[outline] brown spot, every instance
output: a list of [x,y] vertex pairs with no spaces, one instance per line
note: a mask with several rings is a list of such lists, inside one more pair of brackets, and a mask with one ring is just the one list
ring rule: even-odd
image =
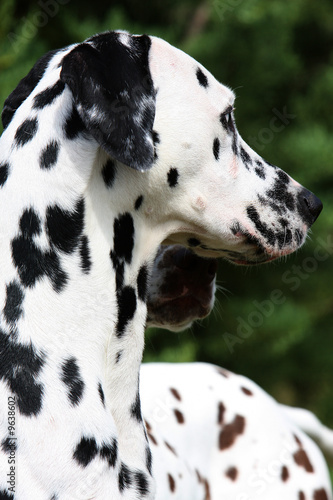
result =
[[211,500],[210,489],[210,487],[207,479],[204,479],[203,486],[204,484],[205,495],[204,500]]
[[285,466],[283,466],[281,472],[281,478],[283,482],[286,482],[289,478],[289,472],[287,467]]
[[156,439],[153,435],[153,434],[147,431],[147,434],[149,439],[152,443],[152,444],[156,445],[158,444]]
[[306,499],[305,495],[303,491],[299,491],[298,496],[298,500],[306,500]]
[[183,424],[185,421],[184,415],[178,410],[176,409],[174,409],[174,413],[178,423],[181,424]]
[[195,470],[198,480],[198,482],[204,486],[204,488],[205,496],[203,500],[211,500],[210,487],[207,479],[201,476],[201,475],[197,469]]
[[235,443],[237,436],[243,433],[245,428],[245,417],[238,415],[236,415],[233,421],[229,424],[225,425],[220,433],[219,438],[219,448],[221,451],[230,447]]
[[174,397],[179,401],[181,401],[181,397],[178,391],[174,388],[170,388],[170,390]]
[[150,424],[145,420],[145,424],[147,431],[147,435],[152,444],[156,445],[158,444],[156,439],[153,435],[152,432],[152,428]]
[[295,433],[294,435],[295,441],[296,441],[298,445],[302,448],[303,446],[301,441],[297,435]]
[[218,419],[217,423],[220,425],[222,425],[224,421],[224,414],[226,409],[223,403],[221,402],[219,402],[218,407]]
[[146,420],[144,422],[147,430],[149,433],[152,429],[151,426]]
[[170,491],[173,492],[175,491],[176,487],[175,479],[171,476],[172,475],[168,473],[168,479]]
[[226,477],[227,477],[233,481],[235,481],[236,480],[238,475],[238,471],[236,467],[232,466],[233,467],[229,467],[225,473]]
[[216,369],[219,374],[226,378],[230,377],[229,376],[229,372],[219,367],[216,368]]
[[169,450],[176,456],[177,456],[177,454],[175,450],[170,444],[165,441],[164,442],[164,443]]
[[245,395],[246,394],[248,396],[253,396],[253,392],[245,387],[241,387],[241,389]]
[[327,493],[324,488],[322,488],[314,491],[313,500],[328,500],[329,498],[328,494]]
[[298,466],[303,467],[307,472],[312,473],[314,472],[314,469],[309,459],[307,454],[304,449],[301,448],[296,452],[293,455],[294,460]]

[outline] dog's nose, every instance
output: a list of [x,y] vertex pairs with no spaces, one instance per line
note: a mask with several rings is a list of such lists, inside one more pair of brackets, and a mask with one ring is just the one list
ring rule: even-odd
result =
[[304,221],[310,226],[313,224],[318,217],[323,207],[321,200],[317,197],[310,191],[304,188],[303,188],[298,195],[298,209],[301,216]]

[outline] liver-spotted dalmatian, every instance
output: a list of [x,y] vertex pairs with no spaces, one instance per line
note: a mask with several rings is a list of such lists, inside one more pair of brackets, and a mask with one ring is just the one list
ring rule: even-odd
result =
[[[333,453],[333,431],[324,426],[310,411],[279,404],[256,384],[247,378],[216,366],[205,363],[144,363],[141,369],[141,391],[142,409],[153,453],[153,468],[157,486],[156,500],[182,499],[216,500],[332,500],[332,494],[327,465],[321,452],[307,434],[311,435],[332,457]],[[216,261],[199,257],[180,246],[161,247],[155,262],[148,292],[148,325],[167,328],[177,331],[191,325],[194,320],[209,314],[214,303]]]
[[[4,131],[0,139],[0,312],[0,495],[3,499],[28,500],[73,500],[77,498],[100,500],[131,500],[156,498],[151,453],[142,416],[138,381],[143,348],[146,313],[147,276],[160,242],[181,243],[203,256],[222,257],[239,264],[264,263],[297,250],[304,243],[308,231],[323,207],[313,194],[251,150],[238,133],[233,116],[234,94],[195,60],[159,38],[111,31],[43,56],[5,101],[2,116]],[[8,464],[12,452],[16,463]]]

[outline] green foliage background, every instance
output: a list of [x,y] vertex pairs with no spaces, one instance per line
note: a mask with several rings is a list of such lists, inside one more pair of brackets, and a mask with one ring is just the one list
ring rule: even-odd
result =
[[[278,165],[319,196],[324,204],[324,211],[314,226],[306,245],[296,254],[285,260],[256,268],[244,269],[220,261],[219,280],[218,305],[210,318],[185,333],[175,334],[152,330],[147,334],[145,360],[183,361],[202,360],[218,364],[251,377],[282,402],[309,407],[327,424],[333,427],[333,328],[332,258],[333,250],[333,139],[333,5],[331,0],[292,0],[157,0],[123,0],[107,2],[86,0],[2,0],[0,7],[0,104],[41,55],[48,50],[82,40],[96,32],[109,29],[124,29],[138,33],[144,32],[162,37],[190,54],[204,65],[220,80],[236,90],[236,120],[242,136],[270,162]],[[280,290],[280,304],[273,304],[271,293]],[[331,243],[326,249],[322,242]]]

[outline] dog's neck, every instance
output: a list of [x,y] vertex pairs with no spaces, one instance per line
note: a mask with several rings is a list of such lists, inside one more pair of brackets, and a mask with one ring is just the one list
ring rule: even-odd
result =
[[[1,138],[1,161],[9,165],[10,175],[2,192],[3,202],[8,211],[2,229],[1,247],[2,263],[1,304],[9,304],[8,285],[15,283],[23,298],[17,309],[17,317],[11,324],[5,316],[2,321],[5,332],[12,336],[12,341],[31,344],[38,354],[47,346],[46,365],[57,367],[65,358],[74,357],[78,360],[83,374],[89,372],[86,382],[101,380],[106,402],[112,412],[119,434],[119,447],[128,463],[140,457],[136,465],[141,465],[145,446],[144,429],[140,420],[140,407],[137,396],[139,371],[142,356],[146,315],[145,300],[148,270],[161,236],[151,233],[141,206],[144,196],[138,179],[141,174],[123,166],[127,170],[126,183],[122,171],[113,179],[112,168],[118,169],[99,148],[96,142],[83,131],[74,139],[68,137],[68,121],[73,109],[71,92],[67,89],[49,106],[37,110],[32,107],[34,96],[40,92],[38,86],[18,110]],[[17,130],[27,120],[31,120],[31,132],[36,125],[40,132],[39,141],[18,139]],[[49,156],[45,152],[51,142],[57,161],[52,165],[52,147]],[[65,137],[55,148],[54,143],[57,137]],[[49,84],[57,82],[53,74]],[[133,418],[139,424],[133,427]],[[45,388],[46,397],[50,388]],[[128,447],[128,439],[133,442]]]

